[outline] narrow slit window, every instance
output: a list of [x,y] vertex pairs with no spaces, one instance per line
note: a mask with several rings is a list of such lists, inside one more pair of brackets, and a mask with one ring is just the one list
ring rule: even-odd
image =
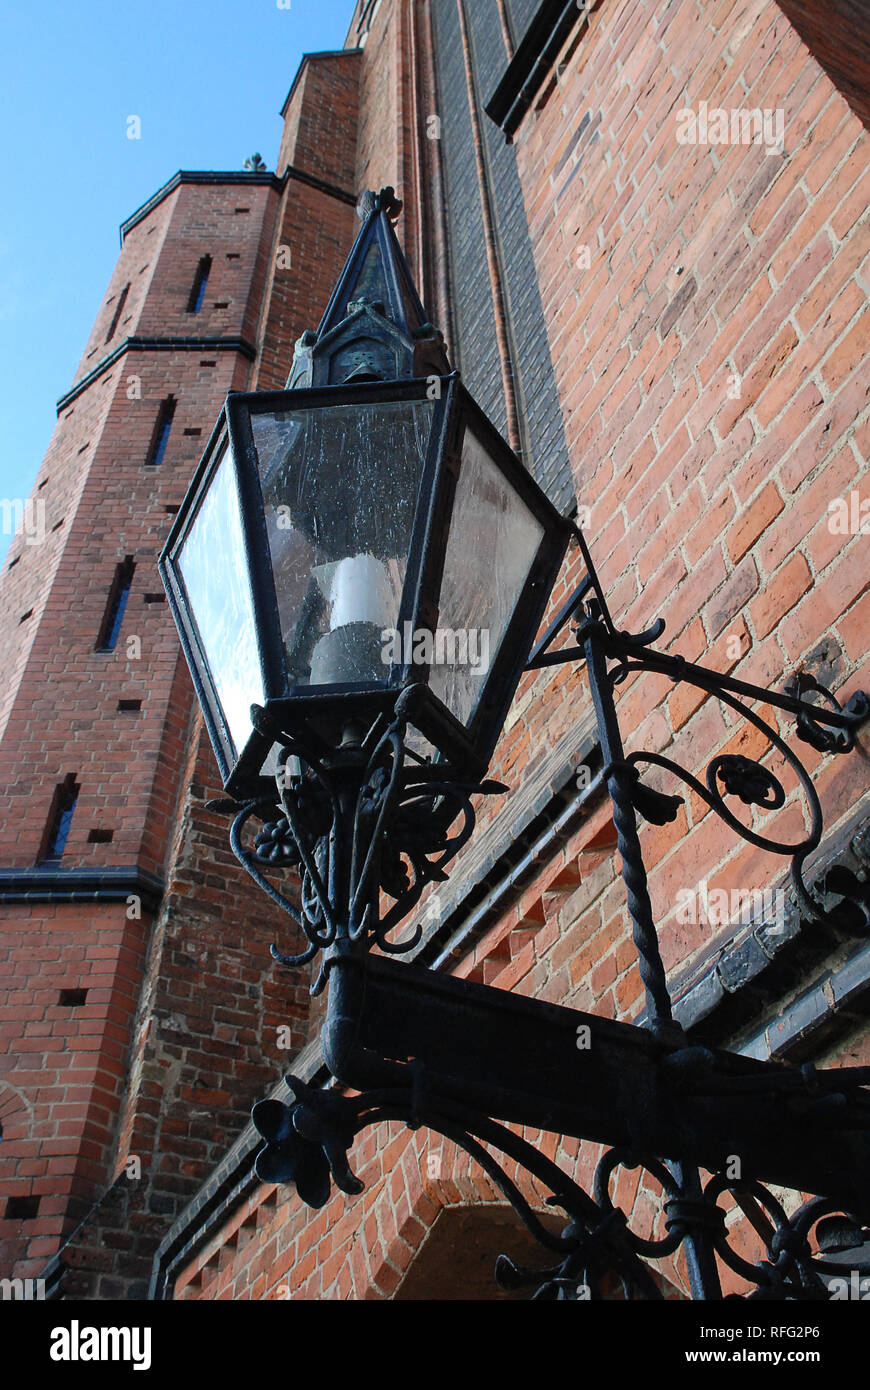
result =
[[135,566],[132,556],[128,556],[116,566],[98,641],[95,650],[100,651],[110,651],[114,649],[118,639],[132,583]]
[[155,467],[160,465],[163,459],[170,435],[176,403],[174,396],[169,396],[161,403],[146,463],[149,466]]
[[62,857],[68,838],[80,788],[76,782],[74,774],[68,774],[64,781],[56,788],[46,831],[43,851],[40,856],[40,862],[58,862]]
[[198,313],[201,308],[212,263],[212,256],[206,255],[200,259],[194,279],[187,308],[188,313]]
[[123,313],[130,288],[130,282],[124,286],[120,295],[105,339],[105,343],[109,343],[114,336]]

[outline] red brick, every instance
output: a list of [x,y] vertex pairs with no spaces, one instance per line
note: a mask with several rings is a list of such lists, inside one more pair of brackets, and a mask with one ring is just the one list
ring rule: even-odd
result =
[[768,484],[729,530],[725,540],[732,563],[736,564],[756,542],[773,520],[783,510],[783,502],[774,484]]
[[771,577],[764,590],[749,606],[754,628],[759,637],[765,637],[794,606],[805,592],[812,586],[812,579],[806,559],[800,554],[796,554]]

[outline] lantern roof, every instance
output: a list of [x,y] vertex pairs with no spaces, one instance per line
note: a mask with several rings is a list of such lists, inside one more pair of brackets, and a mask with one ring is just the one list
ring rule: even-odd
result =
[[363,222],[316,332],[306,331],[297,342],[291,371],[286,384],[289,389],[448,374],[450,369],[441,334],[428,319],[393,227],[403,205],[389,185],[377,193],[368,190],[360,199],[356,212]]

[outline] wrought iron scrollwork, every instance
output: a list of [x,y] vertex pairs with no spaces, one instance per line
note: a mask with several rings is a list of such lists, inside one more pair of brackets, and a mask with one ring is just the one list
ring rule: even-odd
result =
[[[860,1248],[863,1234],[852,1218],[842,1214],[836,1203],[823,1198],[811,1198],[789,1217],[778,1197],[763,1184],[751,1179],[735,1179],[721,1173],[711,1176],[698,1196],[690,1196],[663,1163],[638,1157],[623,1150],[611,1149],[602,1156],[595,1173],[594,1194],[600,1209],[614,1213],[609,1191],[610,1179],[618,1166],[646,1169],[661,1185],[665,1198],[663,1205],[666,1234],[657,1238],[638,1236],[626,1225],[625,1238],[632,1251],[649,1259],[662,1259],[673,1255],[692,1230],[704,1232],[724,1266],[756,1288],[745,1294],[734,1291],[727,1298],[828,1300],[831,1295],[822,1275],[843,1275],[843,1264],[824,1259],[810,1241],[811,1230],[831,1213],[840,1213],[838,1228],[846,1231],[850,1248]],[[727,1213],[718,1199],[729,1195],[744,1219],[748,1221],[763,1244],[765,1257],[752,1263],[734,1248]]]
[[[805,881],[803,866],[822,841],[823,817],[818,796],[806,768],[775,726],[752,706],[764,702],[795,717],[797,737],[826,755],[852,752],[857,732],[870,718],[870,698],[862,691],[855,692],[843,706],[813,675],[800,671],[785,681],[782,691],[766,690],[653,647],[666,625],[661,618],[640,634],[619,630],[614,623],[584,540],[577,532],[588,574],[531,654],[529,669],[585,660],[599,719],[599,729],[603,728],[609,788],[616,816],[622,816],[626,802],[649,822],[661,825],[677,817],[680,799],[647,786],[640,778],[641,766],[660,767],[693,791],[732,831],[756,847],[789,858],[792,889],[799,907],[813,920],[865,935],[870,931],[870,890],[841,873],[826,886],[849,902],[849,912],[833,914],[825,908]],[[726,802],[729,797],[763,813],[775,812],[786,803],[786,790],[778,776],[761,761],[741,754],[721,753],[710,759],[703,781],[670,757],[650,751],[622,754],[614,697],[615,689],[634,672],[667,675],[675,684],[687,682],[715,697],[760,732],[794,774],[809,810],[810,830],[796,843],[781,842],[744,823]],[[662,994],[657,943],[643,926],[647,913],[636,903],[630,907],[653,1020],[668,1016]],[[645,876],[638,846],[626,842],[624,877],[637,885]],[[552,652],[551,644],[566,623],[573,623],[576,645]]]
[[[860,691],[843,707],[814,680],[800,678],[786,689],[784,700],[776,692],[743,685],[743,700],[733,690],[742,684],[725,677],[727,685],[717,683],[717,674],[652,649],[639,656],[629,656],[629,642],[616,651],[616,665],[608,674],[614,683],[633,671],[667,673],[675,682],[687,681],[711,693],[760,731],[796,777],[810,814],[810,829],[796,844],[778,840],[745,824],[729,807],[726,798],[737,798],[744,806],[771,813],[786,804],[786,790],[780,778],[761,761],[741,754],[716,754],[707,765],[703,782],[671,757],[648,750],[630,753],[624,761],[636,778],[642,765],[661,767],[693,790],[733,832],[757,847],[777,855],[789,857],[791,880],[797,903],[814,920],[841,927],[843,919],[826,910],[804,880],[803,867],[809,856],[820,846],[823,829],[823,814],[816,789],[802,762],[777,729],[746,702],[747,698],[763,699],[796,715],[799,736],[828,753],[844,753],[853,749],[855,733],[870,713],[866,698]],[[637,810],[648,819],[650,796],[663,797],[639,780],[629,794]],[[805,703],[801,697],[809,690],[826,694],[829,711]],[[860,935],[870,928],[870,918],[863,895],[850,899],[860,907]],[[821,721],[831,717],[847,721],[826,729]],[[847,894],[854,886],[841,881]],[[609,655],[614,639],[606,638]],[[795,710],[792,700],[805,707]]]
[[[809,673],[798,672],[786,681],[783,688],[785,693],[802,701],[805,707],[798,713],[796,724],[798,737],[824,753],[853,751],[855,730],[870,716],[870,702],[863,691],[855,692],[845,706],[841,706],[834,696]],[[808,694],[818,694],[826,701],[830,709],[851,717],[852,722],[845,727],[832,727],[825,725],[823,712],[821,718],[815,714],[813,703],[803,699]]]
[[[261,707],[251,709],[254,726],[278,745],[275,794],[239,803],[223,797],[206,803],[209,810],[235,813],[230,833],[230,846],[247,873],[302,929],[308,946],[293,955],[272,947],[272,956],[284,966],[298,968],[335,943],[340,930],[350,941],[366,938],[388,954],[407,953],[419,943],[422,925],[397,942],[390,935],[415,907],[427,885],[445,878],[445,867],[468,841],[476,824],[472,796],[502,793],[508,788],[493,780],[464,783],[439,778],[437,768],[408,756],[406,739],[415,693],[412,686],[398,698],[393,720],[379,719],[365,734],[329,754],[314,748],[298,732],[288,733]],[[314,994],[322,989],[326,979],[321,971],[311,988]],[[260,827],[246,843],[244,832],[252,820]],[[266,876],[277,871],[285,877],[280,888]],[[288,881],[298,888],[298,898],[288,892]]]

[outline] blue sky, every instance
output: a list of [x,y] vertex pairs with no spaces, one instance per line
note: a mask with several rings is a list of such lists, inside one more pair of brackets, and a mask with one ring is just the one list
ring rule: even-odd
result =
[[[287,9],[276,0],[149,0],[145,5],[118,0],[30,0],[3,6],[4,73],[0,97],[0,175],[4,206],[0,229],[0,497],[28,497],[54,426],[56,401],[68,388],[119,252],[118,225],[179,169],[242,169],[245,157],[259,150],[268,167],[274,169],[282,125],[278,114],[304,52],[343,47],[355,0],[291,0]],[[126,138],[128,115],[141,118],[141,140]],[[0,533],[0,560],[12,537]]]

